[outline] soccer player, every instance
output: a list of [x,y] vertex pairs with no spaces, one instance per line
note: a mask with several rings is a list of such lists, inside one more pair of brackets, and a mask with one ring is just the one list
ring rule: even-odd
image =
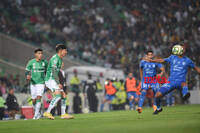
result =
[[106,95],[104,100],[102,104],[101,103],[100,111],[103,112],[104,105],[106,102],[110,105],[109,106],[110,111],[112,107],[111,103],[114,98],[115,98],[115,93],[116,95],[117,89],[116,88],[110,80],[107,80],[105,83],[105,91]]
[[[58,74],[61,68],[62,64],[62,59],[65,55],[66,57],[67,51],[66,46],[62,44],[58,44],[57,46],[56,44],[56,50],[57,54],[56,54],[50,59],[45,79],[45,83],[48,88],[53,92],[55,97],[51,100],[50,104],[47,110],[43,115],[43,116],[48,118],[52,120],[54,120],[54,118],[50,112],[55,106],[60,99],[61,99],[61,119],[69,119],[74,117],[70,115],[65,113],[66,105],[66,95],[63,90],[63,87],[59,81],[59,79]],[[61,98],[62,96],[62,100]]]
[[154,112],[153,114],[157,114],[162,111],[162,109],[160,105],[161,101],[160,99],[165,95],[174,90],[175,89],[181,89],[182,93],[184,99],[188,99],[190,97],[190,93],[188,91],[188,87],[186,83],[186,76],[188,69],[188,68],[192,68],[196,70],[199,74],[200,72],[200,68],[194,65],[194,64],[191,59],[185,56],[184,55],[185,51],[185,47],[182,45],[181,45],[183,50],[182,54],[176,55],[172,55],[167,58],[163,59],[151,59],[147,57],[145,60],[152,62],[155,62],[162,63],[166,62],[170,64],[170,70],[169,83],[166,83],[161,86],[159,90],[156,94],[155,96],[156,98],[156,102],[157,108]]
[[[162,70],[161,71],[160,75],[159,73],[158,75],[161,76],[164,74],[165,70],[163,66],[161,65],[163,64],[158,63],[148,62],[144,60],[141,60],[140,65],[140,75],[142,83],[141,90],[141,95],[139,97],[138,107],[137,109],[138,113],[141,113],[142,111],[142,107],[146,96],[147,90],[151,88],[152,90],[153,88],[154,95],[159,87],[159,84],[156,79],[157,75],[157,68],[158,69]],[[148,52],[147,50],[146,56],[150,59],[152,59],[154,56],[153,51],[149,50]]]
[[126,80],[124,86],[125,84],[125,89],[127,93],[127,98],[128,96],[130,110],[133,110],[133,102],[137,103],[138,101],[137,88],[136,84],[136,80],[133,76],[133,73],[129,73],[128,76],[128,78]]
[[39,119],[41,115],[40,114],[39,112],[41,107],[41,100],[44,90],[45,79],[45,75],[48,64],[48,62],[46,60],[42,59],[43,55],[43,50],[38,48],[37,50],[36,48],[34,52],[35,58],[30,60],[27,65],[25,75],[26,73],[26,78],[30,83],[31,94],[33,106],[35,111],[33,119]]

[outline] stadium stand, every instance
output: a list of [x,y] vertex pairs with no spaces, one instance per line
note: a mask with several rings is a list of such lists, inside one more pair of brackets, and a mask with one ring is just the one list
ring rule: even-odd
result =
[[0,5],[1,15],[0,23],[1,23],[0,29],[2,32],[21,39],[35,44],[36,46],[40,46],[50,50],[58,42],[62,42],[67,44],[70,54],[71,59],[77,58],[93,64],[115,68],[122,68],[125,72],[134,71],[136,76],[139,74],[134,70],[138,68],[138,63],[146,49],[153,49],[157,55],[164,57],[169,56],[169,51],[164,49],[170,49],[172,43],[185,40],[188,48],[188,55],[199,65],[200,58],[198,55],[199,44],[200,38],[199,39],[200,27],[199,2],[194,0],[188,1],[170,0],[159,2],[152,2],[152,0],[143,0],[139,1],[125,0],[127,1],[119,0],[98,1],[92,0],[87,0],[83,1],[79,0],[58,1],[54,0],[47,1],[47,0],[42,1],[38,0],[33,1],[29,0],[20,0],[14,1],[2,0]]

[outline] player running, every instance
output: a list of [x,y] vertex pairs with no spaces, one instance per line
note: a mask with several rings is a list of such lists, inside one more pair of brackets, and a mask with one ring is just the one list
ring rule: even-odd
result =
[[127,98],[128,96],[130,110],[133,110],[133,102],[137,104],[138,102],[139,96],[138,98],[137,91],[136,80],[133,76],[133,73],[129,73],[128,76],[128,77],[125,82],[125,89],[127,93]]
[[27,65],[26,68],[26,73],[25,71],[26,79],[30,82],[30,86],[32,101],[34,109],[34,115],[33,119],[39,119],[41,116],[39,112],[41,107],[41,99],[44,91],[45,75],[48,64],[48,62],[47,61],[42,59],[43,54],[43,50],[38,48],[34,52],[35,58],[30,60]]
[[[156,94],[156,102],[157,108],[155,112],[152,114],[157,114],[162,111],[162,109],[160,105],[161,101],[161,97],[162,97],[175,89],[181,89],[184,100],[185,99],[189,98],[190,94],[188,91],[188,87],[186,83],[186,76],[188,69],[188,68],[192,68],[196,70],[199,74],[200,72],[200,68],[194,65],[194,64],[191,59],[185,56],[184,55],[185,51],[185,47],[182,45],[178,45],[181,49],[179,54],[175,55],[172,55],[167,58],[163,59],[151,59],[147,57],[146,58],[145,60],[152,62],[156,62],[161,63],[166,62],[170,64],[170,70],[169,83],[166,83],[161,86],[159,90]],[[176,47],[177,47],[177,45],[173,46]]]
[[116,87],[114,86],[110,80],[107,80],[105,83],[105,91],[106,95],[104,100],[102,104],[101,103],[100,111],[103,112],[104,105],[106,102],[110,105],[109,106],[110,111],[112,107],[111,103],[112,101],[115,97],[115,95],[117,91]]
[[[153,91],[155,95],[159,87],[159,83],[155,80],[158,75],[161,76],[164,74],[165,70],[162,64],[158,63],[148,62],[144,60],[141,60],[140,65],[140,75],[142,82],[141,91],[141,95],[139,97],[138,107],[137,109],[138,113],[141,113],[142,111],[142,107],[146,96],[147,90],[151,88]],[[150,59],[152,59],[154,56],[153,51],[147,51],[146,56]],[[157,75],[157,69],[160,69],[161,71],[161,73]]]
[[[53,92],[55,97],[51,100],[50,104],[47,110],[43,115],[43,116],[48,118],[54,120],[54,118],[50,112],[55,106],[60,99],[61,99],[61,119],[69,119],[74,117],[70,115],[65,113],[66,105],[66,95],[63,90],[63,87],[59,81],[58,72],[60,71],[62,64],[62,59],[65,55],[66,57],[67,51],[66,46],[62,44],[58,44],[57,46],[56,44],[56,50],[57,54],[56,54],[50,59],[45,79],[45,83],[48,88]],[[61,98],[62,95],[62,100]]]

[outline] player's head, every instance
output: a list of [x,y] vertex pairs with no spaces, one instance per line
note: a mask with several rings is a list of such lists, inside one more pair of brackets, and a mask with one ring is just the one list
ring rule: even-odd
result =
[[92,76],[89,72],[88,75],[88,79],[92,79]]
[[56,45],[56,49],[57,55],[58,53],[61,58],[65,56],[66,56],[67,53],[67,49],[65,45],[63,44],[58,44]]
[[146,56],[151,59],[154,57],[153,51],[152,50],[148,50],[146,53]]
[[38,48],[34,50],[35,58],[39,60],[41,60],[43,56],[43,50],[39,48]]
[[128,75],[129,78],[132,78],[133,77],[133,73],[131,71]]
[[14,89],[13,88],[9,88],[9,93],[10,95],[14,95]]

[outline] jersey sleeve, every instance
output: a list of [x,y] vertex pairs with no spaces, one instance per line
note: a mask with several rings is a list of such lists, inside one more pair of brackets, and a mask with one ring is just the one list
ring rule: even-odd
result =
[[27,64],[26,69],[26,71],[31,71],[32,67],[32,62],[30,60]]
[[161,63],[157,63],[157,67],[160,68],[164,67],[163,66]]
[[195,66],[195,65],[191,59],[188,60],[188,65],[190,68],[194,68]]
[[173,56],[172,54],[170,57],[169,55],[169,57],[164,59],[164,61],[169,62],[167,63],[171,63]]
[[53,59],[51,63],[52,67],[53,68],[57,68],[58,59]]
[[61,83],[59,81],[59,79],[57,69],[58,63],[58,59],[54,59],[53,61],[52,59],[52,65],[51,63],[52,67],[52,75],[54,78],[57,84]]
[[140,66],[138,67],[143,68],[144,66],[144,61],[143,60],[140,62]]

